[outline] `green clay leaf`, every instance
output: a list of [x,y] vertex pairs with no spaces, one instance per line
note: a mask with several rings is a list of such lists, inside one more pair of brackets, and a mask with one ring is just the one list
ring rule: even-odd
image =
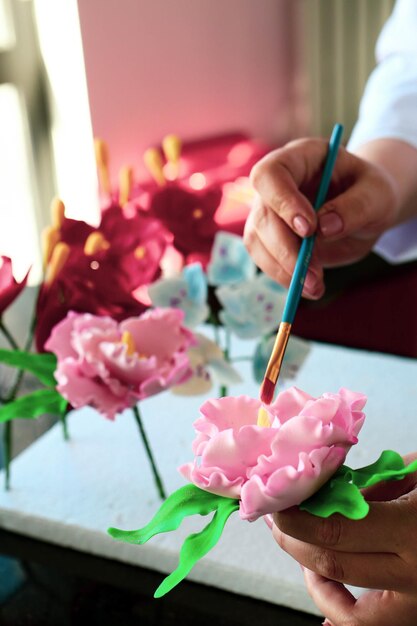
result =
[[239,506],[239,502],[233,499],[227,498],[210,493],[199,488],[192,484],[188,484],[176,491],[169,496],[162,505],[153,518],[145,527],[137,530],[126,531],[115,528],[109,528],[108,533],[115,539],[134,544],[143,544],[155,535],[159,533],[168,532],[177,529],[185,517],[195,514],[206,515],[213,511],[218,509],[221,503],[225,501],[231,502]]
[[185,540],[180,552],[178,567],[168,576],[163,581],[154,594],[154,598],[160,598],[168,592],[185,578],[195,564],[211,550],[216,544],[220,538],[227,520],[234,511],[238,510],[240,501],[228,498],[222,498],[218,502],[218,507],[211,521],[201,532],[192,534]]
[[331,479],[319,490],[311,497],[302,503],[299,508],[320,517],[326,518],[335,513],[338,513],[352,520],[357,520],[366,517],[369,510],[369,506],[362,495],[358,487],[351,483],[347,482],[345,476],[339,476]]
[[361,519],[367,515],[369,507],[361,493],[360,490],[383,481],[403,479],[407,475],[417,471],[417,460],[406,466],[400,454],[390,450],[384,450],[378,460],[372,464],[356,470],[352,469],[347,466],[341,466],[334,476],[315,494],[307,500],[300,504],[300,508],[320,517],[327,517],[335,513],[339,513],[351,519]]
[[21,397],[0,407],[0,423],[6,422],[15,418],[32,419],[46,413],[57,415],[64,415],[67,407],[67,400],[60,395],[55,389],[42,389]]
[[35,375],[41,382],[48,386],[52,387],[56,387],[56,381],[54,377],[54,372],[57,366],[57,359],[55,355],[51,353],[45,353],[39,354],[16,350],[12,350],[0,349],[0,362],[4,363],[10,366],[28,371]]
[[362,489],[376,484],[383,481],[392,480],[401,480],[407,475],[417,470],[417,460],[406,466],[400,454],[391,450],[384,450],[381,454],[378,460],[371,465],[355,470],[351,470],[351,480],[356,486]]

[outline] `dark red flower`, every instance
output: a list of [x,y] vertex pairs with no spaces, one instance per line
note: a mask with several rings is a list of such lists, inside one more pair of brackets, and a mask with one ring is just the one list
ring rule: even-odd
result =
[[184,255],[186,264],[198,254],[198,259],[204,266],[208,262],[215,234],[219,229],[242,235],[245,221],[251,204],[234,202],[234,211],[228,211],[231,205],[224,193],[226,184],[248,175],[253,164],[267,151],[267,147],[239,133],[226,135],[185,143],[181,155],[179,178],[160,188],[153,180],[141,185],[141,189],[134,189],[132,196],[141,201],[154,217],[158,218],[173,235],[175,248]]
[[85,257],[87,239],[95,234],[101,235],[101,244],[97,246],[90,246],[91,250],[87,255],[91,264],[96,267],[98,263],[108,262],[123,275],[123,284],[130,292],[142,285],[153,281],[160,275],[159,265],[167,245],[172,238],[160,222],[138,208],[130,218],[125,213],[118,205],[113,204],[103,211],[100,225],[95,228],[81,221],[65,219],[60,229],[60,240],[71,246],[71,264],[79,262],[78,256]]
[[37,304],[37,324],[35,334],[37,349],[41,351],[53,327],[66,316],[69,310],[98,315],[108,315],[119,321],[131,316],[138,315],[147,308],[131,294],[134,290],[155,280],[160,274],[160,262],[168,243],[172,238],[159,221],[139,210],[135,210],[130,218],[119,206],[112,205],[103,212],[100,225],[96,228],[80,221],[65,218],[59,229],[61,246],[69,250],[62,268],[52,280],[46,280],[41,289]]
[[219,229],[215,221],[214,216],[222,198],[221,188],[212,188],[206,191],[192,192],[176,184],[171,184],[155,192],[152,197],[150,207],[150,213],[161,221],[174,237],[173,244],[177,250],[185,256],[195,253],[202,255],[209,255],[212,247],[215,234]]
[[39,351],[43,351],[45,343],[55,325],[66,317],[67,313],[71,310],[82,313],[91,313],[97,315],[108,315],[119,321],[141,314],[147,307],[133,297],[119,269],[108,260],[100,262],[97,266],[86,257],[77,256],[75,260],[70,258],[55,280],[49,285],[44,283],[41,288],[37,304],[37,320],[35,334],[36,347]]
[[24,288],[27,282],[29,270],[21,282],[17,282],[13,275],[12,266],[12,262],[10,258],[2,255],[0,258],[0,317],[7,308],[17,297]]

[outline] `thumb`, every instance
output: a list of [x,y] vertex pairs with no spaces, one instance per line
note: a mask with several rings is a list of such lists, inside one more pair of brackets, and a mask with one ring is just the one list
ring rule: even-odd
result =
[[389,185],[378,179],[372,182],[368,179],[358,181],[348,189],[324,204],[318,212],[318,232],[320,237],[329,240],[336,240],[351,236],[360,239],[371,239],[377,237],[389,226],[395,203],[394,194]]

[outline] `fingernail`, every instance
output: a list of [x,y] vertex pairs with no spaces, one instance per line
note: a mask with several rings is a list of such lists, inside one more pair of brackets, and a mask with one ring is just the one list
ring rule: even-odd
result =
[[301,237],[305,237],[309,231],[309,224],[307,220],[302,216],[301,215],[297,215],[293,220],[293,226],[295,230]]
[[319,227],[322,234],[326,236],[330,236],[335,235],[339,233],[343,230],[343,222],[341,218],[336,212],[330,212],[319,217]]

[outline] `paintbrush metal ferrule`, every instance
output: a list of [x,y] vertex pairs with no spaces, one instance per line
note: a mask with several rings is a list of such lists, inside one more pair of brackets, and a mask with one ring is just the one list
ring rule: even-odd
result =
[[292,325],[287,322],[281,322],[277,333],[273,349],[268,364],[265,375],[265,377],[272,381],[275,385],[277,381],[281,368],[285,352],[291,332]]

